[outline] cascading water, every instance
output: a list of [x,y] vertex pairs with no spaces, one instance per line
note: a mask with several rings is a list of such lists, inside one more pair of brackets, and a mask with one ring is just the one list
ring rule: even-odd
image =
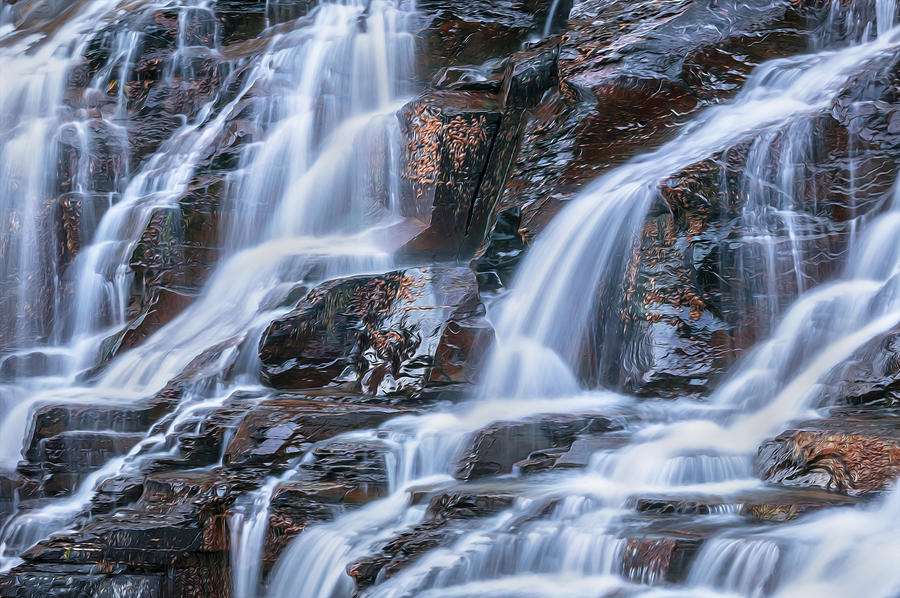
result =
[[[61,388],[59,380],[44,381],[19,390],[18,402],[4,420],[6,431],[19,437],[7,445],[11,465],[19,451],[24,422],[33,406],[47,400],[138,400],[152,395],[205,351],[237,345],[286,309],[281,300],[301,283],[369,271],[384,271],[390,264],[390,251],[405,234],[399,214],[396,112],[410,79],[412,39],[409,32],[412,14],[389,3],[325,3],[315,10],[311,26],[274,35],[269,45],[239,82],[240,89],[228,102],[215,97],[177,129],[144,164],[100,222],[91,244],[78,255],[71,348],[74,359],[63,382],[67,387],[79,372],[96,363],[99,344],[125,323],[125,303],[131,282],[127,261],[153,213],[176,208],[197,166],[238,110],[251,114],[262,139],[246,145],[238,170],[231,176],[233,219],[223,250],[230,258],[219,268],[195,304],[139,347],[113,361],[94,386]],[[82,511],[98,482],[132,465],[138,453],[134,451],[90,476],[72,498],[10,520],[3,533],[6,556],[14,554]],[[190,78],[195,57],[215,52],[215,34],[208,6],[185,6],[182,21],[199,21],[202,27],[181,27],[166,76],[177,82]],[[255,373],[255,362],[233,367],[239,351],[224,351],[209,376]]]
[[[605,174],[561,212],[529,251],[512,292],[499,300],[498,339],[477,401],[442,412],[394,419],[375,430],[346,433],[313,445],[285,471],[239,501],[229,516],[233,592],[236,598],[341,597],[356,592],[346,568],[426,517],[426,505],[408,505],[411,490],[455,484],[450,466],[473,432],[493,422],[548,414],[621,414],[620,444],[595,451],[585,472],[534,477],[512,507],[473,525],[448,545],[437,547],[392,577],[380,576],[364,596],[589,596],[614,595],[678,596],[845,596],[865,578],[877,580],[867,596],[893,596],[900,582],[888,556],[896,552],[898,487],[878,503],[823,514],[775,530],[736,524],[743,497],[761,488],[750,469],[751,455],[761,440],[829,401],[824,384],[854,353],[900,324],[899,188],[875,208],[850,218],[847,257],[835,281],[816,286],[800,230],[816,230],[796,201],[808,179],[815,117],[831,110],[836,98],[859,72],[889,69],[900,45],[893,0],[831,6],[817,53],[765,62],[754,70],[735,99],[702,111],[662,147]],[[266,2],[266,43],[230,56],[223,49],[214,4],[201,1],[148,6],[178,10],[177,43],[160,71],[165,85],[184,90],[203,77],[206,59],[218,62],[221,89],[183,116],[149,156],[132,163],[128,149],[131,92],[123,84],[146,40],[138,30],[118,31],[77,110],[64,100],[65,82],[78,58],[120,12],[118,2],[92,1],[63,14],[40,42],[16,28],[13,8],[0,7],[0,65],[23,69],[15,85],[0,86],[0,124],[10,124],[0,142],[0,222],[11,226],[0,243],[0,369],[15,374],[0,391],[10,410],[3,422],[5,464],[15,467],[30,410],[45,402],[140,403],[186,372],[195,373],[174,410],[129,451],[86,477],[69,497],[22,509],[3,526],[0,566],[11,568],[22,551],[48,535],[90,519],[90,503],[101,483],[178,454],[177,436],[244,391],[261,400],[270,393],[257,385],[255,347],[263,327],[288,310],[297,289],[324,279],[391,268],[393,251],[412,235],[400,199],[400,134],[395,114],[411,89],[416,14],[411,6],[381,0],[320,3],[303,19],[274,23],[287,6]],[[629,298],[621,296],[631,253],[661,181],[689,166],[741,143],[749,147],[739,190],[743,231],[740,270],[748,275],[744,307],[763,314],[760,335],[772,333],[740,362],[705,404],[681,399],[662,405],[584,386],[621,362],[625,345],[617,315]],[[129,263],[150,221],[162,213],[178,218],[179,202],[235,121],[248,133],[227,176],[221,261],[194,302],[142,343],[102,365],[101,348],[129,323],[129,296],[135,281]],[[316,464],[316,450],[332,441],[384,446],[388,472],[388,496],[353,511],[336,508],[333,521],[310,526],[290,544],[266,578],[263,561],[272,493]],[[659,570],[629,562],[631,532],[644,532],[631,501],[645,495],[721,497],[704,515],[711,530],[684,583],[666,586]],[[75,197],[100,196],[97,215],[81,219],[88,240],[74,259],[70,302],[58,288],[56,241],[42,224],[60,145],[75,148],[69,192]],[[91,127],[102,126],[117,158],[112,188],[97,188],[88,158],[98,142]],[[36,377],[19,370],[32,352],[60,360]],[[543,33],[548,35],[560,2],[553,1]],[[850,200],[859,195],[851,172]],[[583,364],[585,346],[598,351]]]
[[[807,284],[792,221],[795,167],[803,161],[809,119],[827,108],[860,66],[890,65],[898,43],[892,20],[881,6],[877,40],[867,29],[860,44],[765,64],[756,69],[735,101],[706,110],[671,143],[604,176],[555,219],[531,249],[519,273],[518,283],[501,308],[498,345],[487,371],[482,400],[508,409],[514,404],[495,398],[561,397],[581,392],[576,371],[585,332],[598,329],[604,332],[601,361],[620,359],[613,322],[594,322],[597,312],[616,314],[622,301],[617,295],[635,237],[660,182],[674,172],[758,134],[745,172],[761,173],[774,139],[788,139],[773,183],[746,177],[745,193],[760,203],[748,202],[745,223],[752,232],[754,218],[775,209],[787,233],[796,292],[803,293],[771,337],[750,355],[715,395],[706,411],[684,406],[683,415],[654,424],[654,410],[641,403],[631,405],[639,415],[627,428],[631,440],[624,449],[595,453],[587,475],[534,480],[531,497],[448,546],[432,550],[411,567],[363,592],[365,596],[602,595],[620,588],[633,595],[808,595],[821,590],[821,582],[802,586],[822,572],[804,564],[796,528],[787,525],[778,537],[790,550],[769,539],[714,539],[696,565],[687,590],[647,589],[662,581],[653,570],[623,566],[629,545],[623,536],[629,527],[628,497],[654,493],[735,496],[710,512],[708,519],[727,527],[741,508],[739,493],[757,488],[747,456],[763,437],[811,410],[822,379],[863,345],[900,322],[893,286],[898,265],[886,243],[897,213],[888,197],[885,215],[863,222],[866,230],[852,246],[842,280],[804,293]],[[268,596],[287,597],[303,586],[304,595],[324,597],[345,595],[340,569],[352,562],[354,544],[342,545],[327,562],[317,560],[323,549],[319,533],[354,538],[362,529],[382,530],[378,523],[358,512],[296,540],[277,567]],[[868,564],[872,575],[884,583],[871,595],[889,596],[899,583],[888,559]],[[856,514],[868,529],[895,504],[892,496],[882,507]],[[772,254],[755,264],[773,284],[775,260]],[[845,595],[851,576],[843,569],[831,577]],[[832,536],[817,522],[806,525],[818,539]],[[845,556],[850,545],[841,543],[824,560]],[[815,326],[823,309],[838,326]],[[770,304],[767,317],[777,319],[782,307]],[[550,514],[535,518],[535,512],[559,502]],[[614,397],[611,404],[631,403],[626,397]],[[669,414],[680,412],[678,403],[665,408]]]

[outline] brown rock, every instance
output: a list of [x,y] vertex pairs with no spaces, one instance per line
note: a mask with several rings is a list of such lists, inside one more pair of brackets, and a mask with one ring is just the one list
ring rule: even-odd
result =
[[760,447],[756,460],[755,467],[761,478],[769,482],[789,486],[810,486],[853,495],[865,494],[882,490],[900,475],[900,426],[894,413],[846,411],[834,411],[828,419],[800,424],[797,429],[789,430],[766,442]]

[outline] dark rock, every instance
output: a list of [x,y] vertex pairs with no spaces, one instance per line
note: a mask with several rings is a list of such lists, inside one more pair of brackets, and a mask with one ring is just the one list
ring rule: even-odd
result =
[[759,496],[755,496],[743,501],[741,513],[746,516],[750,516],[758,520],[770,522],[781,522],[791,520],[805,513],[812,512],[825,508],[830,508],[840,506],[851,506],[858,504],[857,500],[827,492],[822,492],[811,489],[801,489],[797,488],[787,493],[768,495],[764,492]]
[[91,239],[103,215],[116,199],[109,194],[94,193],[90,194],[74,193],[68,193],[59,197],[57,201],[57,219],[59,227],[57,235],[60,245],[59,263],[65,267],[72,262],[86,240]]
[[41,464],[43,471],[40,487],[42,493],[51,496],[69,493],[88,474],[100,468],[113,457],[124,455],[145,436],[141,433],[130,434],[89,431],[67,431],[43,440],[41,446],[42,451]]
[[275,399],[262,402],[244,417],[224,451],[223,463],[230,467],[263,466],[283,465],[291,459],[298,457],[313,444],[350,430],[375,428],[388,419],[410,412],[402,408],[297,399]]
[[43,598],[50,596],[57,598],[81,598],[88,595],[94,598],[115,598],[121,596],[132,598],[161,598],[165,596],[166,580],[162,575],[101,574],[88,571],[83,568],[75,569],[64,566],[51,566],[40,570],[16,572],[0,580],[0,595],[4,598]]
[[550,449],[571,447],[580,434],[600,433],[621,429],[621,423],[602,416],[555,415],[551,416],[536,416],[525,420],[508,422],[497,422],[476,432],[456,465],[455,475],[458,479],[465,480],[511,472],[513,465],[537,451]]
[[837,403],[844,402],[854,405],[866,405],[888,407],[900,406],[900,333],[892,331],[879,336],[868,343],[842,364],[832,375],[825,393],[825,398]]
[[559,47],[555,41],[514,54],[507,63],[503,78],[503,84],[500,92],[501,102],[504,108],[515,108],[522,109],[531,108],[537,105],[545,92],[556,84]]
[[625,577],[637,583],[652,584],[663,582],[678,582],[686,577],[690,564],[699,551],[702,542],[693,538],[676,537],[658,538],[634,538],[628,539],[622,553],[622,572]]
[[660,516],[699,515],[716,514],[726,512],[736,512],[759,521],[780,522],[791,520],[805,513],[840,506],[851,506],[859,503],[859,499],[811,488],[785,488],[771,487],[749,492],[740,493],[732,497],[702,496],[658,496],[634,497],[628,501],[638,513]]
[[[427,19],[427,26],[418,34],[421,77],[428,80],[440,67],[479,64],[491,59],[508,56],[519,49],[529,36],[542,30],[548,16],[552,2],[548,0],[535,0],[527,2],[494,1],[480,0],[461,2],[440,2],[432,0],[417,3],[416,9]],[[571,0],[561,0],[553,17],[553,24],[557,28],[565,21],[571,7]]]
[[447,67],[438,73],[438,85],[445,88],[469,91],[438,91],[428,92],[405,107],[400,115],[406,139],[405,206],[416,206],[411,212],[428,227],[402,248],[401,254],[437,259],[470,257],[484,240],[491,215],[502,190],[518,147],[524,109],[532,107],[557,80],[558,40],[554,39],[514,54],[502,63],[490,61],[479,67]]
[[407,215],[416,217],[427,225],[426,229],[406,245],[400,252],[415,255],[456,257],[469,225],[473,204],[481,186],[501,121],[500,111],[494,96],[469,92],[436,91],[428,93],[405,106],[400,114],[405,143],[403,204]]
[[466,268],[435,267],[395,271],[376,276],[361,276],[327,282],[314,289],[293,311],[272,323],[263,334],[259,350],[263,376],[271,385],[281,388],[314,388],[340,384],[358,388],[369,394],[414,394],[426,387],[473,380],[477,362],[491,341],[493,332],[482,317],[483,311],[473,273]]
[[73,403],[60,405],[49,405],[38,407],[32,417],[32,427],[23,455],[30,460],[38,460],[42,457],[44,443],[49,439],[78,431],[102,432],[112,431],[129,436],[147,429],[166,412],[168,406],[163,400],[132,405],[106,405]]

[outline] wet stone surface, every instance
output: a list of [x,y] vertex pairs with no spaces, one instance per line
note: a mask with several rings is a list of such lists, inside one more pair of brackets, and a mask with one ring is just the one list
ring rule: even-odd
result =
[[377,276],[363,276],[329,282],[315,288],[292,312],[270,324],[259,343],[263,377],[272,385],[281,388],[317,388],[340,385],[369,394],[386,395],[413,395],[429,386],[439,386],[457,382],[472,382],[476,373],[474,365],[490,344],[494,333],[483,318],[484,309],[481,303],[474,275],[468,268],[433,267],[396,271]]

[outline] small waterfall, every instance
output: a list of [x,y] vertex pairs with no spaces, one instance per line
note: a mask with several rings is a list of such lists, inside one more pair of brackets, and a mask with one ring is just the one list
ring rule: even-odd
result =
[[110,459],[105,465],[88,476],[72,495],[29,511],[24,511],[7,520],[0,532],[0,571],[7,571],[21,562],[17,555],[52,533],[70,531],[77,518],[89,517],[90,504],[102,482],[117,476],[140,470],[141,466],[152,459],[176,456],[178,449],[175,440],[186,426],[219,407],[235,392],[256,389],[236,387],[205,398],[190,396],[181,401],[170,418],[160,421],[147,435],[123,456]]
[[276,487],[296,474],[297,467],[292,467],[282,476],[270,478],[265,485],[254,493],[249,504],[240,506],[228,519],[231,543],[231,563],[233,574],[233,591],[235,598],[257,598],[262,570],[262,557],[264,549],[265,539],[269,524],[269,505]]
[[603,339],[598,360],[601,372],[609,362],[618,363],[621,325],[617,318],[623,300],[622,285],[629,256],[645,214],[656,197],[659,183],[666,177],[699,160],[722,151],[752,134],[772,135],[784,128],[792,130],[792,123],[826,108],[854,68],[866,61],[889,55],[893,44],[888,36],[865,44],[793,58],[771,61],[756,69],[734,102],[708,109],[684,129],[675,140],[601,177],[554,219],[537,241],[518,273],[514,288],[503,307],[497,328],[500,347],[489,364],[485,397],[565,394],[577,391],[576,375],[584,352],[585,338],[599,331]]
[[[392,153],[379,150],[397,141],[397,124],[392,114],[402,105],[398,97],[410,66],[409,14],[384,3],[371,11],[365,33],[357,26],[362,4],[324,3],[315,10],[313,23],[283,38],[277,37],[247,79],[243,92],[250,96],[258,129],[269,131],[264,143],[247,145],[237,175],[230,181],[234,211],[225,249],[229,258],[219,267],[196,303],[136,349],[112,363],[99,384],[124,388],[159,389],[207,348],[239,341],[247,331],[258,331],[270,320],[291,288],[305,281],[387,269],[399,217],[396,186],[378,187],[376,179],[396,180],[398,165],[391,162]],[[384,160],[364,170],[359,167],[360,156],[385,156]],[[335,81],[334,74],[346,64],[357,64],[359,69]],[[215,131],[228,120],[228,113],[223,110],[208,127]],[[320,101],[326,85],[335,96],[334,103]],[[268,94],[256,98],[255,89],[266,89]],[[237,106],[243,93],[230,104]]]
[[776,569],[783,557],[779,545],[771,539],[744,538],[736,539],[721,538],[712,540],[705,546],[692,569],[689,581],[691,585],[708,585],[724,591],[746,596],[759,596],[770,595],[772,590],[772,582],[776,574]]
[[[5,5],[2,11],[5,16],[0,21],[0,69],[4,74],[4,83],[0,90],[0,186],[0,289],[0,351],[21,348],[46,338],[57,293],[58,262],[56,254],[57,239],[46,225],[52,199],[58,194],[55,188],[59,141],[72,131],[83,143],[84,123],[66,109],[63,99],[69,73],[84,52],[90,39],[86,33],[117,3],[113,0],[80,3],[76,10],[59,16],[45,34],[27,35],[27,29],[21,32],[12,27],[14,6]],[[11,25],[2,25],[7,18]]]
[[333,523],[316,526],[303,532],[283,553],[271,575],[266,595],[275,598],[319,598],[345,596],[352,591],[352,581],[345,573],[346,568],[354,559],[365,555],[380,542],[386,541],[399,531],[417,523],[425,516],[425,506],[409,509],[407,493],[414,485],[426,485],[451,479],[445,471],[471,428],[471,423],[439,414],[420,418],[404,418],[388,423],[379,431],[363,433],[366,438],[387,443],[392,449],[393,463],[389,468],[389,496],[338,518]]

